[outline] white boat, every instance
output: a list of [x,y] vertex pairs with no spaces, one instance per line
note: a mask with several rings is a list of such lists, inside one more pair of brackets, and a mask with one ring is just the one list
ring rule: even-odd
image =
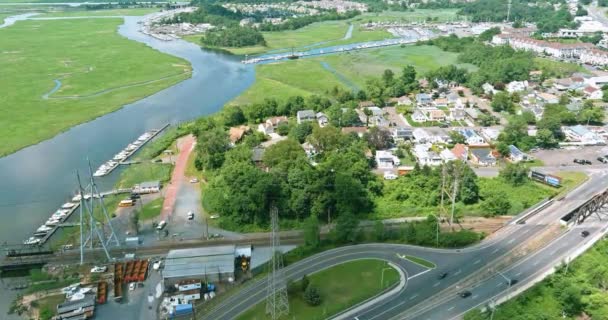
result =
[[23,244],[26,245],[35,245],[40,243],[41,241],[41,239],[33,237],[30,237],[30,238],[24,241]]
[[43,225],[39,227],[36,231],[37,232],[47,232],[53,229],[54,228],[49,227],[45,225]]
[[61,220],[57,219],[50,219],[44,224],[47,226],[51,226],[49,227],[55,226],[61,223]]
[[64,203],[62,206],[63,209],[70,209],[74,207],[75,205],[75,204],[71,202],[66,202],[68,203]]

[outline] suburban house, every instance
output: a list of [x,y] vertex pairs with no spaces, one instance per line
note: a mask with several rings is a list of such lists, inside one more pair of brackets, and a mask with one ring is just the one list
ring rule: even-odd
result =
[[376,159],[377,168],[386,169],[391,169],[395,167],[396,166],[400,165],[400,161],[398,157],[394,156],[391,151],[385,150],[378,150],[377,152],[376,150],[375,161]]
[[537,97],[537,99],[546,104],[556,104],[559,102],[559,98],[555,95],[545,92],[541,92],[536,95]]
[[413,121],[418,122],[425,122],[427,121],[427,117],[426,116],[421,110],[417,109],[415,109],[411,117]]
[[595,87],[591,86],[588,86],[583,89],[583,92],[588,99],[594,100],[598,100],[602,99],[603,95],[603,91]]
[[431,142],[431,135],[425,130],[421,128],[415,128],[412,133],[414,138],[417,143],[426,143]]
[[411,128],[397,127],[399,128],[394,128],[392,131],[392,136],[395,143],[402,142],[406,140],[412,140],[413,138],[413,132]]
[[519,92],[525,91],[528,87],[528,81],[512,81],[506,85],[506,91],[510,93]]
[[320,127],[325,127],[329,122],[329,118],[323,112],[319,112],[317,113],[316,114],[316,118],[318,123]]
[[465,137],[465,139],[467,144],[471,146],[474,146],[487,145],[486,141],[479,135],[478,135],[476,131],[472,129],[462,129],[458,131]]
[[525,161],[529,160],[529,156],[513,145],[509,145],[509,158],[512,162],[516,162]]
[[258,125],[258,131],[263,133],[266,134],[274,133],[274,131],[279,125],[283,123],[287,124],[289,119],[285,116],[278,116],[276,117],[272,117],[266,120],[265,122]]
[[356,134],[360,137],[364,137],[363,136],[368,130],[368,128],[366,127],[343,127],[341,130],[342,133],[345,134],[355,133]]
[[473,108],[468,108],[466,109],[465,110],[466,114],[469,119],[474,122],[479,118],[479,112],[477,109]]
[[297,112],[297,123],[300,124],[304,122],[311,121],[315,121],[316,119],[316,115],[314,111],[312,110],[301,110]]
[[438,154],[434,152],[429,150],[431,146],[430,144],[417,144],[414,148],[414,154],[417,159],[417,162],[422,166],[426,165],[431,166],[439,166],[442,162],[442,158]]
[[397,105],[411,105],[413,104],[411,100],[405,95],[398,98],[397,99]]
[[420,94],[416,94],[416,103],[417,107],[422,108],[434,107],[433,106],[433,101],[432,97],[428,94],[424,93],[418,93]]
[[447,107],[448,105],[448,100],[445,98],[438,98],[433,101],[433,105],[438,108],[443,107]]
[[496,157],[494,157],[490,148],[474,148],[476,149],[471,149],[471,159],[473,163],[482,166],[494,166],[496,163]]
[[457,159],[453,153],[448,149],[443,149],[440,153],[440,155],[441,159],[445,162],[453,161]]
[[492,94],[496,94],[494,93],[498,92],[492,85],[488,83],[484,83],[482,86],[482,89],[486,95]]
[[446,95],[446,99],[448,103],[448,105],[455,105],[461,100],[459,95],[458,94],[454,92],[450,92],[450,93]]
[[250,127],[243,125],[236,127],[231,127],[229,130],[229,139],[231,143],[233,146],[237,143],[243,138],[246,133],[250,131]]
[[451,152],[454,154],[455,158],[460,160],[464,162],[467,162],[468,158],[468,152],[469,150],[467,146],[463,144],[457,144],[452,148]]
[[449,119],[452,121],[458,121],[465,120],[466,116],[466,112],[464,109],[452,108],[450,111]]
[[584,145],[603,145],[607,142],[600,136],[594,132],[581,125],[575,125],[577,126],[566,127],[562,127],[562,130],[568,140],[574,142],[578,142]]
[[446,115],[444,111],[439,109],[435,109],[437,110],[429,110],[428,115],[428,119],[431,121],[443,121],[446,119]]
[[497,140],[500,133],[501,132],[497,129],[489,127],[485,128],[484,127],[481,131],[481,136],[487,140],[485,141],[495,141]]

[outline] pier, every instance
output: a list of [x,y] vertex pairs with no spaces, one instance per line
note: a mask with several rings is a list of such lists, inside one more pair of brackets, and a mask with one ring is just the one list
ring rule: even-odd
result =
[[[138,163],[138,161],[128,161],[129,156],[130,157],[142,148],[146,144],[160,133],[170,125],[168,123],[159,129],[151,130],[146,132],[141,136],[148,134],[150,135],[145,139],[143,140],[138,139],[131,143],[126,148],[121,151],[121,153],[125,153],[125,157],[118,161],[110,160],[100,167],[94,174],[95,177],[100,177],[105,176],[109,174],[120,165],[128,165]],[[129,146],[133,146],[135,147],[129,150]]]

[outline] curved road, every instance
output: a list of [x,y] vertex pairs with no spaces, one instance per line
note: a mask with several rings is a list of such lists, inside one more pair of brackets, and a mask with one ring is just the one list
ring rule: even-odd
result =
[[[357,259],[376,258],[389,261],[402,270],[407,276],[406,284],[397,294],[388,296],[368,306],[362,306],[355,312],[341,318],[362,320],[381,319],[446,319],[456,317],[489,299],[516,288],[509,288],[504,277],[496,272],[490,272],[487,277],[478,279],[473,286],[466,286],[461,280],[482,275],[495,263],[521,245],[529,242],[550,228],[555,228],[560,218],[579,206],[594,195],[608,188],[608,180],[604,171],[594,170],[586,183],[572,191],[564,200],[554,203],[527,220],[525,224],[510,224],[479,244],[471,247],[454,250],[437,249],[395,244],[368,244],[348,246],[326,251],[293,264],[283,269],[286,280],[297,280],[305,274],[311,274],[341,263]],[[567,232],[537,252],[512,263],[500,272],[510,279],[518,279],[518,285],[522,285],[525,281],[529,280],[545,267],[551,266],[585,242],[579,240],[578,226],[571,232]],[[266,279],[262,279],[246,286],[235,294],[227,298],[212,310],[202,315],[206,319],[234,319],[241,313],[266,299]],[[438,267],[430,270],[398,257],[405,254],[415,256],[434,262]],[[599,234],[602,226],[592,221],[585,228],[595,234]],[[461,298],[454,293],[466,289],[472,291],[472,296],[466,299]],[[448,276],[440,280],[437,275],[447,271]]]

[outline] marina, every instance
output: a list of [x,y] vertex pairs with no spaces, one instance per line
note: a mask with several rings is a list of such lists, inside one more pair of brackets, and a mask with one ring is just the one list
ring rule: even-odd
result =
[[142,147],[153,138],[170,125],[166,124],[161,128],[156,130],[152,130],[148,131],[141,135],[134,141],[127,145],[123,150],[118,153],[110,160],[101,165],[93,174],[94,177],[101,177],[107,175],[113,171],[117,167],[122,164],[130,164],[134,162],[127,162],[128,158],[138,151]]
[[65,203],[51,215],[47,221],[36,230],[32,236],[24,241],[23,245],[34,246],[42,245],[47,242],[50,237],[60,228],[64,226],[64,222],[80,207],[80,203],[76,201],[71,201]]

